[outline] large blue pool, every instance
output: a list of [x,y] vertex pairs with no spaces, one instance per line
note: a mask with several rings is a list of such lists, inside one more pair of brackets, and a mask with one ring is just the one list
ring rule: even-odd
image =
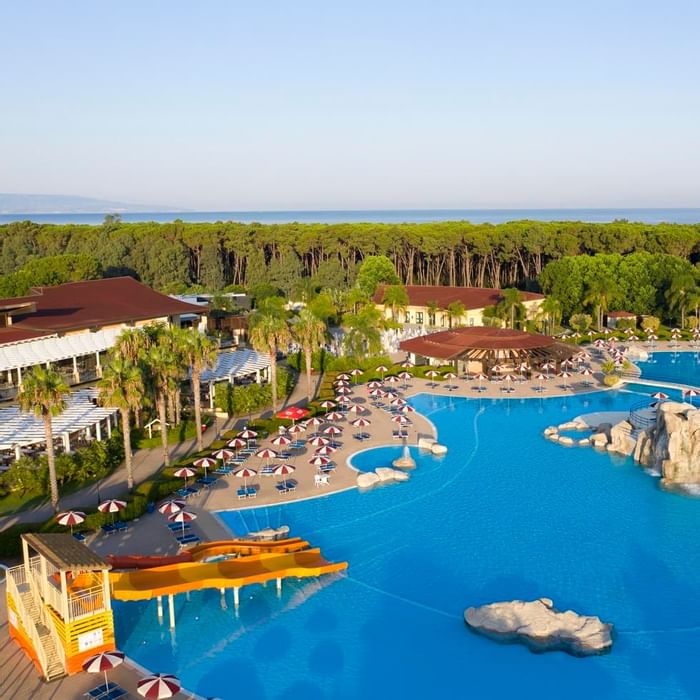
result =
[[642,375],[646,378],[664,381],[669,381],[700,386],[700,352],[651,352],[647,361],[635,361],[642,371]]
[[[211,591],[176,597],[177,632],[157,623],[155,604],[119,604],[116,616],[118,645],[147,668],[179,674],[185,686],[205,696],[254,699],[377,698],[616,698],[700,698],[700,680],[695,666],[700,639],[700,501],[660,491],[656,480],[628,461],[581,448],[563,448],[541,438],[542,428],[589,411],[625,409],[640,399],[639,394],[619,390],[574,398],[478,400],[419,395],[412,403],[434,422],[450,451],[443,459],[417,454],[418,466],[409,482],[361,493],[354,490],[306,502],[221,514],[236,533],[267,526],[290,525],[293,534],[306,537],[332,560],[349,560],[349,571],[343,578],[286,582],[280,598],[272,585],[246,587],[237,617],[230,596]],[[597,615],[615,624],[617,633],[612,654],[582,659],[559,653],[535,655],[519,645],[503,646],[468,632],[462,616],[465,607],[494,601],[551,596],[557,606]],[[357,454],[354,465],[363,469],[390,463],[399,448],[389,447]]]

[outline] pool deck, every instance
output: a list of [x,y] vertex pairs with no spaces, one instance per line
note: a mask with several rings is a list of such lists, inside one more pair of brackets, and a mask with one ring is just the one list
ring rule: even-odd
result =
[[[356,487],[356,472],[348,466],[349,457],[358,451],[385,445],[402,445],[400,441],[392,438],[392,431],[396,426],[388,413],[369,405],[366,387],[360,383],[351,397],[366,408],[364,416],[371,420],[371,425],[364,429],[372,435],[370,439],[360,442],[352,438],[353,429],[345,419],[337,424],[343,428],[342,445],[332,456],[337,465],[327,485],[316,487],[314,483],[315,468],[307,462],[314,448],[306,448],[291,461],[297,468],[293,476],[299,485],[293,494],[280,494],[275,490],[276,477],[257,477],[249,483],[260,484],[258,496],[254,499],[239,500],[235,492],[242,482],[234,477],[222,477],[211,489],[205,490],[189,501],[188,509],[199,515],[192,525],[192,530],[207,540],[228,539],[231,534],[216,515],[215,511],[266,506],[327,495]],[[0,642],[0,667],[6,671],[0,679],[0,698],[8,700],[82,698],[86,690],[99,684],[99,677],[88,674],[79,674],[46,684],[39,679],[33,666],[24,654],[7,636],[6,606],[0,604],[0,625],[5,631]],[[480,399],[518,399],[562,396],[606,390],[599,367],[599,359],[594,358],[590,363],[595,373],[589,386],[584,385],[577,375],[570,377],[567,389],[563,388],[563,379],[555,377],[544,383],[547,390],[541,393],[536,392],[537,380],[514,384],[512,393],[501,392],[503,383],[484,382],[485,391],[479,393],[474,389],[479,383],[474,381],[454,380],[457,388],[451,391],[445,388],[445,381],[432,386],[430,380],[413,378],[404,392],[402,384],[394,385],[405,398],[426,392],[447,396]],[[95,535],[89,542],[90,547],[102,556],[109,554],[155,554],[166,555],[176,553],[179,548],[162,515],[155,513],[145,515],[132,523],[126,532],[114,535]],[[126,663],[110,674],[110,680],[118,683],[136,697],[136,682],[142,671]],[[426,418],[415,412],[408,414],[413,423],[409,430],[408,444],[415,444],[420,436],[434,437],[434,428]],[[249,462],[256,470],[263,460],[252,457]],[[182,697],[197,697],[183,692]],[[260,446],[270,446],[268,439]],[[656,351],[663,349],[657,344]]]

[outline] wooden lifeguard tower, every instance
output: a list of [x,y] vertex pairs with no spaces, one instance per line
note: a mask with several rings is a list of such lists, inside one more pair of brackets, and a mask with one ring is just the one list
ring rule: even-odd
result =
[[7,571],[7,587],[8,620],[10,635],[29,656],[45,680],[50,680],[82,670],[82,664],[91,655],[115,648],[109,577],[110,565],[70,534],[56,533],[38,534],[22,534],[23,564]]

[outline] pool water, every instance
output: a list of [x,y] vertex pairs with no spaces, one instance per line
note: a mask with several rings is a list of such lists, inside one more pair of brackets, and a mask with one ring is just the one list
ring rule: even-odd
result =
[[635,361],[641,370],[643,378],[682,383],[700,387],[700,352],[651,352],[647,361]]
[[[244,587],[237,615],[230,594],[208,591],[176,596],[177,631],[158,624],[154,602],[117,604],[115,619],[119,647],[151,670],[177,673],[186,687],[204,696],[253,699],[378,698],[637,698],[700,698],[700,680],[695,666],[700,635],[700,501],[661,491],[656,480],[625,458],[612,458],[588,448],[564,448],[542,438],[543,428],[591,411],[624,410],[641,399],[638,393],[624,390],[566,398],[470,399],[422,394],[410,402],[433,421],[449,451],[442,459],[413,451],[419,463],[410,481],[361,493],[354,490],[302,502],[220,514],[236,533],[284,524],[322,550],[327,559],[349,561],[347,576],[286,582],[279,597],[273,585]],[[558,607],[596,615],[615,624],[616,636],[611,654],[579,659],[560,652],[535,655],[521,645],[502,645],[469,632],[462,619],[465,607],[516,598],[529,599],[550,596]],[[360,470],[388,464],[402,449],[393,446],[359,453],[353,461]]]

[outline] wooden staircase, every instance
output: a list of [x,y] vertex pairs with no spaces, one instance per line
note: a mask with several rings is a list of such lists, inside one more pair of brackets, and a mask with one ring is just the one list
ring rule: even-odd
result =
[[49,681],[60,678],[66,675],[63,663],[58,653],[54,639],[49,629],[43,620],[39,605],[28,583],[17,585],[17,589],[23,607],[29,618],[26,624],[33,624],[36,631],[36,637],[41,645],[46,659],[45,679]]

